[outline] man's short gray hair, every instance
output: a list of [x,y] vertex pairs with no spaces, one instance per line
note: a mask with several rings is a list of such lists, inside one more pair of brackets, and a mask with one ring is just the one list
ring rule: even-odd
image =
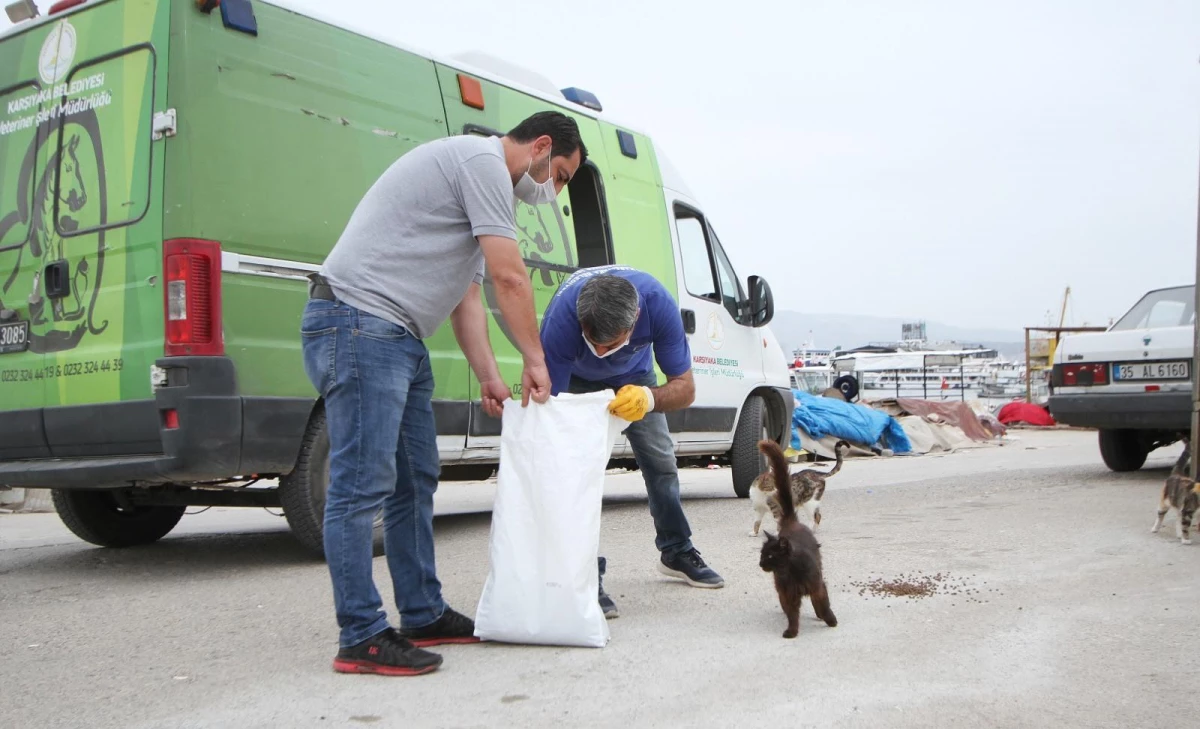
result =
[[596,276],[584,283],[577,298],[577,316],[584,334],[595,344],[609,344],[633,328],[636,322],[638,311],[638,293],[634,286],[626,279],[609,273]]

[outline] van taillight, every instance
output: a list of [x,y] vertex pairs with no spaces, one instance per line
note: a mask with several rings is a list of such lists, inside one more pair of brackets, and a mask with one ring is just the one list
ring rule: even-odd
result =
[[169,356],[192,355],[224,355],[221,312],[221,257],[220,244],[213,241],[190,239],[175,239],[163,242],[164,268],[165,355]]

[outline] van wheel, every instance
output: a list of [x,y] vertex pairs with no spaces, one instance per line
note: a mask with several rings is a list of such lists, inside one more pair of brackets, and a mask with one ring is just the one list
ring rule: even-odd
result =
[[1119,472],[1137,471],[1145,462],[1149,452],[1138,431],[1134,430],[1099,430],[1099,445],[1103,461],[1112,471]]
[[751,395],[744,404],[734,435],[731,453],[733,485],[735,493],[739,498],[748,498],[752,482],[767,469],[766,457],[759,450],[757,445],[760,440],[769,439],[763,397],[756,395]]
[[[291,473],[280,479],[279,494],[284,515],[295,538],[314,556],[324,557],[323,526],[326,497],[329,484],[329,473],[330,447],[324,407],[320,402],[312,414],[301,444],[296,466]],[[376,516],[373,533],[374,552],[377,557],[383,553],[382,508]]]
[[101,490],[67,490],[57,489],[52,491],[52,501],[60,518],[70,531],[83,540],[99,546],[116,548],[138,546],[154,543],[170,532],[179,522],[185,511],[186,506],[122,506],[113,491]]

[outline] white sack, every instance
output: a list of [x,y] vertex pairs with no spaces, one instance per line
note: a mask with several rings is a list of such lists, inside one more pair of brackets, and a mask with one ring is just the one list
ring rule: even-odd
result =
[[598,558],[601,508],[606,467],[616,439],[627,423],[607,412],[615,393],[608,390],[596,393],[559,395],[540,405],[532,402],[524,409],[518,401],[506,401],[503,414],[497,491],[493,510],[490,537],[490,569],[475,616],[475,635],[485,640],[533,644],[602,647],[609,641],[609,630],[598,600]]

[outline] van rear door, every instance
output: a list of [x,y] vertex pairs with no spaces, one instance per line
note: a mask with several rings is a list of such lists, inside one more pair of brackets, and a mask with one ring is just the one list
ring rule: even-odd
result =
[[28,99],[37,95],[39,88],[36,78],[15,63],[14,39],[0,41],[0,204],[0,417],[13,424],[7,438],[0,440],[0,459],[17,459],[49,456],[49,451],[43,435],[42,409],[44,405],[43,354],[30,346],[29,300],[33,295],[38,259],[29,252],[29,241],[35,233],[31,216],[36,185],[32,174],[35,164],[37,127],[32,118],[38,112]]
[[[154,115],[165,103],[166,78],[158,66],[165,66],[169,3],[101,0],[14,28],[0,43],[0,220],[0,292],[9,320],[20,320],[11,331],[28,329],[28,349],[0,354],[0,371],[7,373],[0,387],[0,408],[21,410],[25,418],[41,409],[42,446],[54,457],[161,452],[157,414],[151,394],[150,367],[163,350],[161,154],[153,137]],[[3,458],[22,457],[0,451]]]

